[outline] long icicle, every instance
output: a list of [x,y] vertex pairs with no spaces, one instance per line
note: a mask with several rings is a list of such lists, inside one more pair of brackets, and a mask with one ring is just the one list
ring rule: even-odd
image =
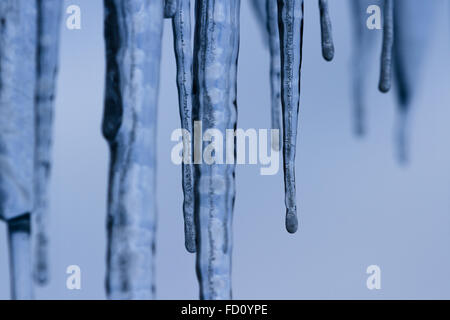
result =
[[384,0],[384,17],[383,36],[383,40],[381,60],[381,68],[379,84],[379,90],[384,93],[389,91],[391,87],[392,71],[392,59],[394,40],[394,5],[393,0]]
[[182,178],[184,198],[183,207],[185,226],[185,246],[188,252],[192,253],[196,252],[196,238],[194,212],[194,171],[192,155],[192,144],[191,137],[193,133],[192,126],[192,67],[193,55],[191,41],[191,27],[190,0],[178,0],[176,9],[172,18],[172,22],[175,53],[177,65],[177,84],[179,100],[179,108],[181,124],[183,130],[183,151]]
[[[231,299],[231,267],[232,233],[231,227],[235,193],[234,134],[231,140],[231,145],[227,147],[227,164],[223,164],[223,154],[220,154],[222,139],[227,129],[235,131],[237,112],[236,107],[237,67],[239,44],[239,24],[240,0],[196,0],[196,21],[194,59],[194,120],[201,121],[195,123],[195,165],[195,207],[198,245],[197,252],[197,274],[199,279],[201,299]],[[200,134],[213,142],[205,148],[203,163],[201,163],[202,147]]]
[[33,280],[32,273],[30,234],[30,214],[33,209],[33,190],[34,144],[35,131],[34,120],[34,98],[36,79],[37,15],[36,1],[22,0],[13,0],[0,2],[0,147],[0,219],[8,223],[11,273],[11,291],[13,299],[29,299],[33,298],[32,287]]
[[286,219],[286,228],[289,233],[295,233],[298,228],[298,224],[296,200],[295,171],[296,141],[297,137],[298,117],[300,97],[300,80],[302,56],[303,26],[303,19],[304,7],[303,0],[278,0],[278,7],[279,23],[281,58],[281,77],[282,85],[281,89],[283,120],[283,152],[285,191]]
[[156,220],[156,121],[164,11],[164,0],[104,0],[105,12],[105,36],[107,55],[107,65],[104,120],[103,121],[103,133],[110,146],[110,173],[108,203],[108,246],[106,286],[108,299],[150,299],[154,297],[154,260]]
[[328,8],[328,0],[319,0],[320,19],[321,23],[321,30],[322,50],[322,54],[325,60],[330,61],[334,58],[334,45],[332,35],[332,30],[331,21]]
[[35,200],[33,234],[34,250],[34,264],[33,271],[35,281],[40,284],[46,284],[49,278],[48,261],[48,234],[47,229],[49,193],[49,179],[51,167],[51,154],[54,100],[56,84],[59,46],[60,24],[62,13],[62,1],[58,0],[38,0],[38,27],[37,76],[35,102],[35,129],[36,133],[35,150],[35,170],[34,193]]

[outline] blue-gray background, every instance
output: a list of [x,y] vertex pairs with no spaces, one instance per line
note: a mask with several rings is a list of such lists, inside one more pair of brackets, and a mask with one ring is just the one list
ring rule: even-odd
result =
[[[239,166],[237,170],[237,194],[234,219],[233,294],[236,299],[362,298],[450,298],[450,145],[450,84],[448,59],[450,55],[449,10],[446,0],[433,0],[423,4],[439,6],[420,91],[415,99],[412,127],[412,163],[404,169],[396,164],[392,146],[395,117],[395,98],[393,93],[385,95],[376,92],[380,42],[378,35],[374,62],[367,66],[371,89],[368,96],[368,136],[362,141],[352,136],[350,71],[351,66],[352,26],[348,0],[330,1],[336,52],[335,60],[329,64],[321,58],[317,0],[306,0],[306,12],[297,173],[301,225],[298,234],[290,235],[284,230],[284,213],[282,172],[275,176],[260,176],[258,166]],[[51,282],[46,288],[36,288],[36,298],[79,299],[104,299],[105,253],[106,244],[105,223],[108,150],[100,132],[103,103],[104,73],[103,17],[101,0],[71,0],[64,3],[80,5],[82,12],[82,30],[68,30],[63,26],[57,101],[53,172],[51,190]],[[198,287],[195,274],[195,257],[185,251],[183,236],[181,169],[170,161],[172,131],[179,127],[175,80],[175,68],[170,22],[165,25],[158,127],[158,206],[159,210],[156,267],[157,297],[161,299],[197,299]],[[248,0],[242,0],[238,98],[239,128],[268,128],[270,124],[268,67],[269,57]],[[0,227],[0,299],[9,299],[6,229],[4,223]],[[82,272],[82,290],[66,290],[66,267],[72,264],[80,265]],[[373,264],[379,265],[382,271],[381,290],[366,289],[366,267]],[[417,19],[411,25],[422,23]]]

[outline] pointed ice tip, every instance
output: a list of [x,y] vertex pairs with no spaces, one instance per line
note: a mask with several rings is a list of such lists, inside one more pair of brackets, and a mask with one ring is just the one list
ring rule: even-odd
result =
[[296,232],[298,229],[298,220],[295,208],[294,210],[287,209],[286,214],[286,228],[288,232],[292,234]]

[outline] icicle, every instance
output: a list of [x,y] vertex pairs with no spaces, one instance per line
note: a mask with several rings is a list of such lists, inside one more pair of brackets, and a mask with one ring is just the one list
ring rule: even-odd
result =
[[[395,61],[394,66],[398,103],[398,116],[395,140],[398,161],[402,164],[406,164],[409,160],[408,134],[409,128],[409,115],[412,102],[418,90],[422,76],[422,67],[427,48],[427,44],[431,34],[431,29],[434,19],[435,9],[431,2],[427,5],[423,5],[423,1],[417,0],[395,0],[394,7],[395,38],[394,45],[394,57]],[[421,21],[420,25],[411,24],[411,21],[417,21]]]
[[353,105],[354,127],[354,133],[358,136],[363,136],[366,132],[365,99],[367,88],[367,81],[368,67],[370,64],[373,56],[377,33],[367,28],[366,23],[367,16],[366,14],[366,10],[371,3],[372,5],[372,0],[351,0],[352,12],[354,24],[354,47],[352,55],[352,69],[353,97],[354,101]]
[[332,33],[331,22],[328,9],[328,0],[319,0],[320,17],[321,25],[322,52],[324,59],[328,61],[332,60],[334,56],[334,46],[332,37]]
[[34,192],[35,200],[34,217],[35,221],[33,234],[35,250],[34,255],[34,277],[36,282],[40,284],[44,284],[48,282],[48,244],[47,225],[49,192],[48,188],[48,184],[51,166],[51,155],[52,133],[53,114],[57,69],[59,44],[60,24],[62,9],[62,2],[59,0],[38,0],[38,48],[36,93],[35,100],[36,149],[35,154],[35,171]]
[[108,248],[106,284],[108,299],[149,299],[154,297],[154,257],[156,222],[156,121],[164,11],[164,0],[105,0],[105,33],[107,64],[105,102],[105,110],[103,124],[103,133],[110,146],[110,175],[108,201]]
[[282,91],[283,132],[284,142],[283,146],[285,190],[286,218],[286,228],[289,233],[296,233],[298,226],[296,199],[295,172],[295,162],[299,104],[300,92],[300,73],[302,57],[303,21],[303,13],[304,11],[303,0],[280,0],[278,3],[279,25],[281,54],[281,71]]
[[10,257],[11,285],[12,299],[25,300],[29,300],[33,298],[31,277],[32,271],[31,254],[30,227],[31,223],[30,218],[30,214],[26,214],[12,219],[8,221],[8,232]]
[[389,91],[391,86],[392,70],[392,54],[394,38],[394,5],[393,0],[384,0],[384,16],[383,39],[383,43],[381,61],[381,68],[379,84],[379,90],[384,93]]
[[[197,0],[196,7],[196,18],[194,60],[194,120],[201,122],[203,128],[202,135],[209,129],[217,129],[224,137],[227,129],[235,130],[237,113],[236,106],[237,65],[239,46],[239,22],[240,0]],[[197,273],[200,285],[200,299],[231,299],[231,261],[232,239],[231,227],[235,193],[235,164],[204,163],[200,164],[196,160],[195,169],[195,206],[198,244],[197,251]],[[202,156],[201,141],[195,140],[196,145],[194,160]],[[234,147],[231,151],[227,149],[227,156],[234,157]]]
[[196,237],[194,215],[194,193],[193,189],[194,179],[194,171],[192,157],[192,141],[189,139],[193,132],[192,129],[192,62],[191,29],[190,0],[177,0],[178,5],[172,21],[173,25],[175,55],[177,63],[177,83],[179,98],[179,106],[181,125],[190,135],[183,136],[183,163],[182,167],[183,177],[182,179],[183,183],[184,201],[183,206],[185,225],[185,246],[188,251],[192,253],[196,251]]
[[267,28],[269,36],[269,44],[271,60],[270,72],[271,86],[271,125],[272,129],[279,129],[279,140],[272,139],[271,146],[272,144],[272,149],[278,151],[282,146],[282,125],[281,88],[281,68],[280,45],[280,39],[278,27],[278,11],[277,0],[266,0]]
[[32,284],[31,255],[29,233],[29,214],[33,210],[34,130],[34,105],[37,36],[37,10],[35,1],[23,0],[11,0],[9,1],[0,1],[0,196],[0,219],[7,221],[9,229],[11,270],[11,280],[12,298],[17,299],[30,299],[32,295]]

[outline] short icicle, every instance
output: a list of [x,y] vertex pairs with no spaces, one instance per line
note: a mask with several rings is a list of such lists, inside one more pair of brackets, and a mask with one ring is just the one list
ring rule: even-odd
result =
[[332,35],[332,28],[331,21],[328,8],[328,0],[319,0],[320,19],[321,25],[321,32],[322,50],[322,54],[325,60],[329,61],[333,60],[334,56],[334,45]]
[[179,110],[182,129],[186,130],[183,135],[183,151],[182,178],[184,198],[183,208],[185,225],[185,246],[188,252],[192,253],[196,252],[196,237],[194,213],[194,171],[192,153],[192,143],[191,138],[193,133],[192,128],[192,67],[193,55],[191,41],[191,27],[190,4],[191,0],[178,0],[176,9],[172,19],[175,52],[177,67],[177,84],[179,99]]
[[[218,135],[225,137],[227,129],[235,131],[237,114],[236,105],[237,75],[237,66],[239,46],[239,28],[240,0],[197,0],[194,57],[194,96],[193,115],[200,132],[204,139],[211,139],[212,143],[203,151],[201,137],[195,137],[195,158],[195,208],[198,244],[197,251],[197,274],[200,283],[200,299],[232,299],[231,282],[232,220],[235,192],[234,138],[230,150],[227,146],[226,165],[219,148],[211,150],[210,147],[223,143]],[[198,159],[205,153],[204,159]]]
[[108,201],[108,247],[106,284],[108,299],[153,299],[155,294],[154,275],[154,260],[156,220],[156,121],[164,11],[164,0],[104,0],[106,54],[107,66],[103,133],[110,146],[110,167]]
[[54,102],[58,64],[60,25],[62,13],[62,0],[38,0],[38,24],[37,73],[35,103],[35,130],[36,134],[35,149],[35,172],[34,191],[35,201],[33,231],[34,253],[33,272],[35,281],[42,285],[47,283],[49,279],[48,260],[48,234],[47,230],[49,203],[49,181],[51,166],[51,154],[54,107]]
[[383,40],[381,60],[381,68],[379,84],[379,90],[384,93],[388,92],[391,88],[392,70],[392,61],[394,38],[394,0],[384,0],[384,19],[383,36]]
[[298,228],[298,224],[296,200],[295,169],[296,144],[297,134],[299,105],[300,99],[300,80],[302,56],[303,26],[303,19],[304,7],[303,0],[278,0],[278,6],[279,24],[281,55],[281,79],[282,85],[281,89],[283,120],[283,152],[285,191],[286,219],[286,228],[289,233],[295,233]]

